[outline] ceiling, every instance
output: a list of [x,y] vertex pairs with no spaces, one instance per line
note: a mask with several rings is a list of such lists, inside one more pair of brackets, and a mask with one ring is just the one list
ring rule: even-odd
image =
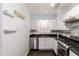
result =
[[59,10],[63,10],[61,11],[65,12],[67,11],[76,5],[76,3],[56,3],[56,6],[54,8],[49,4],[51,3],[27,3],[27,6],[30,12],[36,14],[54,14],[58,13]]
[[49,3],[31,3],[26,5],[28,6],[28,7],[31,13],[41,13],[39,14],[44,13],[52,13],[50,14],[54,13],[55,9],[54,11],[53,7],[51,7]]

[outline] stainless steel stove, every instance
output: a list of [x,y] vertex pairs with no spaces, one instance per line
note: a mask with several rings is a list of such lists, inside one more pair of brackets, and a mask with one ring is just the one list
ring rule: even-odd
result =
[[69,48],[68,50],[69,46],[68,46],[61,41],[58,40],[58,44],[57,55],[60,56],[68,56],[69,54]]
[[69,56],[69,48],[73,47],[77,47],[78,44],[71,40],[67,39],[62,39],[58,40],[58,48],[57,55],[60,56]]

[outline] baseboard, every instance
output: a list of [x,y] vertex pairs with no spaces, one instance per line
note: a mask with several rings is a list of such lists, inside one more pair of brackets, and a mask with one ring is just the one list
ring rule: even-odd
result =
[[30,51],[38,51],[38,49],[30,49]]
[[38,49],[41,50],[54,50],[52,49]]

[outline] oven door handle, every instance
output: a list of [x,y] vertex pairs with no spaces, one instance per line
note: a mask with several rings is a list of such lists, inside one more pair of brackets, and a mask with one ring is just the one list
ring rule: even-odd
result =
[[64,50],[68,50],[59,44],[57,45],[61,46],[61,48],[63,48]]

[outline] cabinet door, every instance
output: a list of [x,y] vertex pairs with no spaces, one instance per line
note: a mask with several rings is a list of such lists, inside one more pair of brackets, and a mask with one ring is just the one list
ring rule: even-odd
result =
[[39,38],[39,49],[42,50],[46,50],[53,49],[57,55],[57,43],[56,39],[52,38]]
[[57,40],[53,38],[47,38],[46,41],[46,49],[53,49],[56,54],[57,54]]
[[45,44],[45,40],[46,42],[45,38],[39,38],[39,49],[41,50],[45,50],[46,49]]
[[45,41],[46,39],[45,46],[46,44],[46,49],[53,49],[53,39],[51,38],[46,38]]
[[57,40],[53,38],[53,49],[56,54],[57,54]]

